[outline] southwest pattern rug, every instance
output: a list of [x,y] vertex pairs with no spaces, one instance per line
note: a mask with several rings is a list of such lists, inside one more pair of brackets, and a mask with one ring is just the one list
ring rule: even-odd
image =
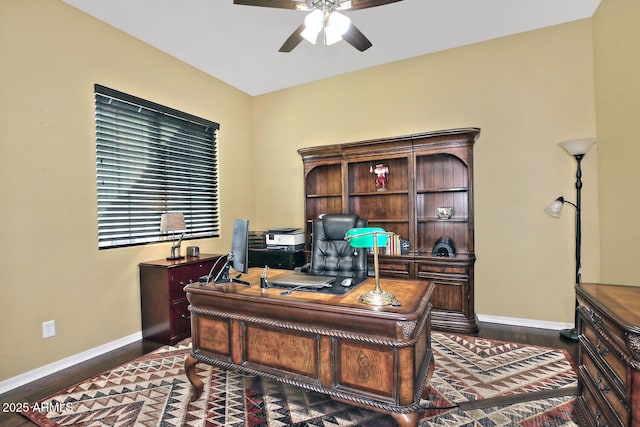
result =
[[[175,346],[166,346],[140,358],[90,379],[33,404],[32,410],[23,414],[39,426],[163,426],[224,427],[345,426],[395,426],[394,419],[387,415],[337,402],[323,395],[259,377],[251,377],[202,364],[197,364],[197,372],[205,384],[203,394],[196,402],[190,402],[190,385],[184,373],[183,362],[191,347],[188,340]],[[433,333],[432,345],[436,363],[429,390],[429,398],[422,401],[424,408],[419,426],[576,426],[572,416],[577,378],[573,364],[566,352],[562,350],[449,334]],[[500,403],[506,396],[508,403]],[[551,397],[540,397],[549,392]]]

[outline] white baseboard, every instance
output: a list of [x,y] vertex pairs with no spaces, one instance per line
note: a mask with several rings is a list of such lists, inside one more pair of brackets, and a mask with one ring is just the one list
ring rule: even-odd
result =
[[538,320],[506,317],[486,315],[482,315],[478,314],[477,317],[480,322],[493,323],[509,325],[542,329],[559,330],[573,328],[574,324],[558,322],[553,322]]
[[27,372],[0,382],[0,395],[13,389],[24,385],[70,367],[126,345],[133,343],[142,339],[142,331],[130,335],[85,351],[55,362]]

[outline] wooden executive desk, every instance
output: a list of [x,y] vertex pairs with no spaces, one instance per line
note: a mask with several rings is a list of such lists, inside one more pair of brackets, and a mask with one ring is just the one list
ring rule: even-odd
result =
[[[400,426],[417,426],[419,417],[419,402],[433,370],[430,329],[431,295],[434,287],[427,281],[382,279],[382,289],[395,294],[402,306],[373,307],[360,303],[357,298],[363,293],[374,288],[374,279],[369,279],[345,295],[334,295],[297,291],[288,296],[281,295],[282,289],[261,289],[258,282],[261,269],[255,268],[241,278],[253,284],[249,286],[238,284],[208,285],[190,284],[185,287],[191,310],[192,354],[185,359],[185,371],[194,388],[193,401],[201,395],[203,385],[195,373],[195,364],[201,362],[254,375],[260,375],[309,390],[326,394],[337,400],[391,414]],[[270,270],[269,279],[290,272]]]

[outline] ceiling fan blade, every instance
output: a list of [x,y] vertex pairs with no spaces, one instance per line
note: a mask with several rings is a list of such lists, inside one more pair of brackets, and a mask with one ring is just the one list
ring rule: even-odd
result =
[[346,33],[342,37],[343,39],[354,47],[361,52],[365,51],[372,46],[372,44],[363,33],[352,24],[351,24],[348,29]]
[[348,10],[355,10],[369,8],[397,2],[403,0],[351,0],[352,5]]
[[288,37],[280,48],[278,52],[291,52],[303,39],[301,33],[305,28],[305,24],[302,24]]
[[237,5],[256,6],[277,8],[288,9],[298,9],[303,8],[303,10],[307,8],[307,4],[306,0],[234,0],[233,4]]

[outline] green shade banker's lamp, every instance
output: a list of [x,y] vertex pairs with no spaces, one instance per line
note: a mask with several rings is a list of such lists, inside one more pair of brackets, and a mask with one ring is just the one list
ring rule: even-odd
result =
[[345,238],[353,248],[372,248],[374,256],[375,289],[365,293],[359,297],[360,302],[370,305],[381,306],[389,305],[398,303],[397,298],[392,294],[381,290],[379,278],[378,248],[386,246],[388,237],[388,233],[382,228],[354,228],[347,231]]

